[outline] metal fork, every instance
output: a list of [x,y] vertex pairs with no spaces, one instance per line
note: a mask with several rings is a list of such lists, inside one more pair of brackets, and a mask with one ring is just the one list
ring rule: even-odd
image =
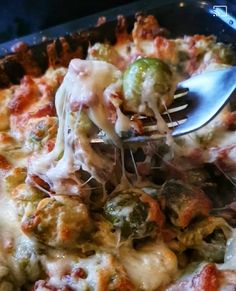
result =
[[[211,121],[230,99],[234,95],[236,86],[236,67],[230,67],[232,68],[208,72],[192,77],[179,83],[177,89],[172,106],[166,111],[162,115],[165,121],[167,121],[168,127],[172,130],[171,135],[175,137],[190,133],[199,129]],[[144,128],[144,134],[130,137],[122,140],[125,143],[145,142],[158,139],[163,136],[158,131],[155,121],[151,121],[149,117],[141,116],[140,118],[147,124]],[[92,143],[97,143],[104,142],[102,138],[99,137],[92,140]]]

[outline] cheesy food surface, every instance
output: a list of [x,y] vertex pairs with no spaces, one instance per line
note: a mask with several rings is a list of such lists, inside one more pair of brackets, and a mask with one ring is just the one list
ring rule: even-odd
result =
[[[123,25],[117,33],[115,43],[99,42],[90,45],[84,59],[79,49],[70,57],[70,61],[58,66],[52,59],[46,72],[39,76],[28,73],[24,75],[19,83],[0,90],[0,291],[34,290],[39,291],[163,291],[187,291],[236,290],[236,234],[235,182],[236,160],[236,114],[229,105],[209,124],[196,132],[173,139],[168,124],[168,108],[173,103],[176,87],[179,81],[210,70],[218,70],[235,65],[235,53],[230,46],[218,42],[214,36],[195,35],[172,39],[166,37],[154,16],[138,15],[131,33],[127,33],[123,17]],[[145,131],[145,120],[153,120],[160,139],[143,143],[125,143],[126,138],[143,135]],[[64,47],[64,55],[68,56]],[[52,46],[49,51],[52,56]]]

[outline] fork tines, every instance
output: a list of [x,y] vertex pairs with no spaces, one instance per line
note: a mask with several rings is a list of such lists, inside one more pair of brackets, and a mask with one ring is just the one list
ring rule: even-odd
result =
[[[172,129],[179,125],[183,123],[187,120],[186,114],[186,110],[189,104],[186,102],[186,98],[182,98],[188,94],[188,89],[181,88],[176,91],[174,97],[174,101],[170,107],[164,112],[162,114],[163,119],[166,121],[169,128]],[[149,116],[141,115],[137,117],[142,121],[144,132],[144,134],[140,135],[136,135],[128,138],[124,138],[122,142],[126,143],[145,142],[158,139],[164,136],[158,130],[156,119]],[[103,137],[102,132],[98,137],[91,140],[91,143],[104,143],[107,141]],[[132,116],[129,117],[132,118]]]

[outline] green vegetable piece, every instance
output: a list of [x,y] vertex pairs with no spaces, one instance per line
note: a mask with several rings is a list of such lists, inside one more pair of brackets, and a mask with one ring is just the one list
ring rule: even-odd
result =
[[88,116],[85,112],[81,111],[77,126],[78,133],[86,136],[90,134],[94,128],[92,121],[90,120]]
[[143,238],[152,235],[155,228],[155,223],[151,221],[148,221],[148,217],[149,205],[141,201],[137,193],[130,191],[122,191],[124,192],[117,193],[117,195],[106,202],[104,209],[105,217],[113,224],[114,228],[121,231],[121,236],[125,239],[129,238],[129,237],[137,239]]
[[48,246],[62,248],[76,248],[80,242],[87,239],[92,227],[87,207],[82,203],[75,199],[66,196],[61,196],[57,195],[57,199],[51,198],[44,198],[37,204],[37,208],[22,219],[21,228],[26,235],[34,238]]
[[119,56],[118,55],[118,54],[113,47],[109,44],[99,43],[95,43],[90,49],[89,47],[88,55],[88,59],[93,60],[99,60],[114,64],[117,60]]
[[208,216],[211,208],[211,203],[210,201],[202,189],[193,185],[187,184],[177,180],[172,179],[166,182],[162,187],[161,194],[161,198],[165,206],[166,213],[170,220],[173,225],[183,228],[187,227],[194,218]]
[[30,125],[31,130],[30,131],[28,136],[28,140],[29,142],[34,144],[41,145],[47,141],[48,140],[56,136],[57,130],[57,118],[55,117],[45,117],[38,121],[32,121]]
[[25,238],[18,238],[17,243],[17,248],[14,250],[13,257],[19,268],[19,270],[23,276],[27,279],[27,282],[33,282],[38,279],[43,275],[43,274],[39,258],[36,253],[34,247],[33,243]]
[[11,191],[20,184],[24,182],[26,178],[27,173],[26,168],[20,167],[14,167],[4,178],[4,182],[6,187],[8,191]]
[[[157,106],[161,105],[162,97],[164,98],[166,94],[170,93],[173,87],[173,75],[168,65],[159,59],[155,58],[150,58],[147,57],[138,59],[130,65],[128,67],[124,73],[123,80],[123,91],[125,99],[125,109],[127,110],[136,112],[139,111],[139,107],[143,104],[144,100],[146,101],[155,98]],[[166,103],[169,103],[167,98]]]
[[22,219],[22,217],[30,215],[36,208],[40,200],[42,200],[45,196],[46,195],[37,189],[27,184],[23,183],[19,185],[12,191],[11,195],[16,205],[17,210],[19,218]]
[[32,131],[30,135],[30,138],[33,140],[31,141],[40,142],[46,135],[48,130],[48,126],[44,120],[43,120],[39,122]]

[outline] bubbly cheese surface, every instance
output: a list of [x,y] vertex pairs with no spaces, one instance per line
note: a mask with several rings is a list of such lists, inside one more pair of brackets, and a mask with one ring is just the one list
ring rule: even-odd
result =
[[176,274],[177,270],[177,259],[175,255],[164,243],[160,242],[155,242],[144,245],[140,250],[136,250],[127,248],[121,248],[120,254],[120,258],[133,282],[134,282],[138,290],[156,290],[160,287],[164,286],[172,280]]

